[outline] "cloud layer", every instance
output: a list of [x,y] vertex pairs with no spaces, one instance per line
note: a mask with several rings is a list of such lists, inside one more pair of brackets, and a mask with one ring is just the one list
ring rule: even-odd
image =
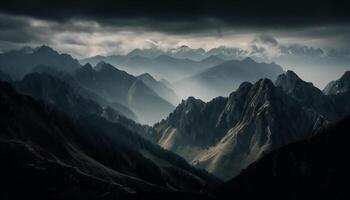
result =
[[27,46],[34,46],[44,44],[49,45],[63,52],[68,52],[79,58],[91,56],[98,54],[106,55],[111,54],[123,54],[135,48],[149,48],[155,45],[159,48],[172,48],[177,46],[186,45],[196,48],[203,48],[208,49],[224,45],[243,49],[256,54],[261,54],[267,57],[272,57],[281,53],[280,46],[301,44],[316,48],[332,48],[338,51],[348,52],[350,41],[350,18],[345,6],[340,2],[331,2],[325,3],[309,1],[299,1],[287,2],[273,1],[256,3],[245,1],[210,1],[206,0],[198,1],[128,1],[124,0],[118,1],[101,0],[97,1],[64,1],[41,1],[31,0],[25,1],[13,0],[0,6],[0,51]]

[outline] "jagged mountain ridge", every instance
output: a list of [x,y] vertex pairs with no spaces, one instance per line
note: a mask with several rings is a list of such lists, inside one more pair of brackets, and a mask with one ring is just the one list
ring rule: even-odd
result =
[[323,116],[330,121],[334,121],[342,118],[338,115],[338,111],[336,108],[335,104],[332,99],[328,96],[324,95],[322,91],[316,87],[310,82],[306,82],[299,78],[297,74],[289,70],[284,74],[279,75],[274,83],[278,86],[281,87],[284,92],[291,96],[295,99],[302,105],[307,108],[314,110],[319,113]]
[[67,54],[60,54],[56,51],[47,46],[43,45],[43,46],[37,48],[30,51],[23,51],[23,50],[7,52],[0,54],[0,70],[9,75],[14,79],[22,79],[24,75],[30,73],[36,66],[40,65],[44,65],[49,66],[59,71],[63,71],[69,73],[73,73],[76,69],[80,68],[79,62],[71,56]]
[[[132,50],[125,55],[121,55],[103,56],[100,55],[83,59],[80,61],[84,64],[102,61],[98,59],[108,59],[111,61],[113,58],[114,60],[121,59],[125,57],[131,58],[129,57],[139,56],[147,58],[153,59],[161,55],[165,55],[170,56],[174,58],[181,59],[188,59],[196,61],[200,61],[209,57],[214,56],[223,60],[241,59],[249,55],[248,52],[238,48],[233,48],[221,46],[207,50],[201,48],[195,49],[185,45],[183,45],[176,48],[164,49],[157,48],[157,47],[142,49],[137,48]],[[93,63],[96,64],[98,63]]]
[[324,91],[327,96],[332,99],[334,105],[335,105],[337,112],[340,117],[341,118],[346,117],[350,112],[350,89],[349,91],[350,85],[350,71],[347,71],[337,80],[330,82]]
[[350,71],[346,71],[342,76],[342,77],[335,81],[330,82],[323,90],[326,95],[331,95],[336,94],[349,92],[350,90]]
[[242,84],[237,91],[232,93],[228,98],[219,97],[207,103],[190,98],[186,101],[182,102],[168,118],[155,125],[155,128],[158,132],[158,143],[165,148],[175,151],[197,166],[202,167],[213,173],[221,178],[227,179],[236,175],[244,168],[261,157],[265,153],[291,142],[310,137],[309,133],[314,133],[321,127],[327,124],[326,120],[318,114],[313,111],[304,109],[298,102],[291,98],[267,79],[262,79],[254,84],[246,82]]
[[104,57],[102,56],[98,56],[86,59],[80,61],[82,64],[91,63],[92,65],[97,64],[102,61],[110,63],[127,72],[137,76],[146,72],[159,79],[164,78],[170,81],[176,81],[188,76],[193,75],[199,72],[221,63],[225,61],[217,57],[215,58],[204,59],[200,61],[196,61],[186,58],[176,58],[169,55],[164,54],[160,54],[154,57],[144,57],[144,55],[134,54],[125,56],[117,55]]
[[[199,191],[204,185],[218,182],[215,178],[204,172],[196,170],[175,154],[165,151],[119,125],[96,116],[81,117],[76,123],[51,107],[36,101],[30,97],[18,94],[9,84],[1,82],[0,87],[1,126],[0,137],[1,148],[8,152],[7,148],[11,149],[13,157],[5,156],[6,162],[1,165],[1,173],[5,173],[1,180],[1,185],[7,185],[11,192],[15,187],[19,193],[12,194],[5,192],[0,195],[7,197],[25,196],[42,199],[56,197],[60,194],[62,198],[78,198],[109,199],[117,196],[134,197],[141,196],[145,198],[155,198],[155,193],[161,198],[177,189],[185,191]],[[14,182],[10,180],[24,180],[30,187],[19,184],[14,187]],[[36,173],[35,183],[32,179],[22,179],[26,177],[32,177],[31,173]],[[28,193],[24,194],[20,192],[25,190],[30,189]],[[48,177],[56,177],[54,182]],[[71,177],[71,179],[63,179],[59,177]],[[40,187],[42,192],[38,193]],[[89,191],[86,195],[85,191]]]

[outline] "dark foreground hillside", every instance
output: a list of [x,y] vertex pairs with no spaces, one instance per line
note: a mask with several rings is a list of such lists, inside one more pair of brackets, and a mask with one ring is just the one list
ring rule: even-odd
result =
[[308,140],[295,143],[274,151],[259,161],[251,165],[238,176],[225,184],[213,193],[220,199],[268,199],[272,200],[277,199],[291,200],[316,199],[350,199],[350,193],[349,187],[350,171],[349,143],[350,135],[350,117],[347,118],[323,131],[313,138]]
[[199,171],[188,164],[181,158],[156,146],[121,126],[96,116],[89,116],[73,121],[63,113],[57,112],[55,108],[37,101],[30,97],[18,94],[9,83],[0,82],[0,195],[0,199],[165,199],[194,199],[201,198],[200,191],[207,187],[218,183],[217,179],[203,171]]

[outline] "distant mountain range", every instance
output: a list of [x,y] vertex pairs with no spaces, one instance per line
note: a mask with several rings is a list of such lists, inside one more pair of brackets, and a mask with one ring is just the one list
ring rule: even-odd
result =
[[262,79],[254,84],[243,82],[238,89],[226,98],[222,97],[215,98],[207,103],[192,97],[181,103],[166,119],[154,126],[158,133],[157,140],[160,145],[181,155],[194,165],[205,169],[226,180],[235,176],[243,169],[272,150],[292,142],[308,138],[324,127],[331,121],[336,121],[349,114],[348,104],[350,100],[349,93],[330,96],[324,94],[310,83],[304,82],[291,70],[278,77],[275,84],[267,79]]
[[[172,104],[177,105],[180,101],[174,91],[152,77],[144,80],[117,69],[113,66],[101,61],[94,69],[91,65],[81,66],[77,60],[66,54],[60,54],[46,45],[34,49],[27,48],[0,54],[0,68],[1,74],[0,80],[8,81],[15,80],[20,80],[28,74],[35,72],[44,72],[54,76],[58,76],[62,82],[67,82],[73,89],[73,93],[79,92],[85,98],[91,99],[103,106],[109,106],[123,115],[133,120],[143,123],[152,124],[159,121],[172,111],[174,107]],[[51,83],[48,78],[42,81],[49,81]],[[22,85],[30,86],[25,83]],[[40,81],[36,80],[30,79],[33,81]],[[50,88],[50,84],[46,86]]]
[[[81,60],[80,63],[97,63],[101,61],[109,62],[132,74],[141,74],[146,72],[160,78],[164,78],[171,81],[172,87],[181,98],[186,98],[191,95],[204,100],[209,100],[217,96],[223,96],[236,89],[243,81],[255,81],[261,78],[268,78],[275,79],[279,74],[283,73],[283,69],[278,65],[274,63],[269,64],[257,62],[250,58],[246,58],[242,60],[224,60],[215,54],[220,49],[211,50],[212,54],[199,61],[195,61],[187,58],[175,58],[167,54],[155,54],[155,56],[149,56],[150,52],[146,50],[143,51],[139,50],[131,53],[125,56],[120,55],[103,57],[99,56],[87,59]],[[223,48],[222,51],[227,50]]]
[[[297,72],[303,78],[312,82],[319,87],[324,87],[327,82],[340,76],[344,71],[349,69],[349,57],[348,53],[331,49],[326,49],[314,48],[299,44],[293,45],[279,45],[275,47],[276,54],[268,56],[264,54],[269,50],[253,48],[249,50],[224,46],[220,46],[212,49],[205,50],[201,48],[192,48],[185,45],[178,47],[168,49],[164,49],[156,46],[146,49],[135,49],[125,55],[97,56],[80,60],[84,64],[88,62],[94,65],[103,60],[121,68],[132,74],[137,75],[147,72],[158,78],[164,78],[173,81],[177,81],[179,76],[172,75],[167,71],[160,71],[158,62],[153,60],[160,56],[168,56],[180,60],[189,60],[197,62],[202,61],[209,57],[213,56],[223,61],[234,60],[240,60],[249,57],[259,62],[264,62],[269,63],[274,62],[289,69]],[[203,61],[201,69],[210,64]],[[187,70],[187,76],[194,75],[191,70]],[[151,68],[147,65],[153,62]],[[142,66],[142,62],[145,63],[146,67]],[[152,69],[152,67],[157,68],[159,70]],[[186,74],[182,72],[181,76]],[[219,62],[214,65],[220,64]]]
[[177,47],[168,49],[164,49],[156,47],[154,47],[143,49],[134,49],[125,55],[105,56],[107,57],[101,56],[97,56],[89,58],[83,59],[80,61],[84,63],[88,62],[92,64],[93,59],[108,59],[117,58],[118,56],[127,57],[131,57],[138,56],[153,59],[161,55],[166,55],[174,58],[181,59],[188,59],[196,61],[199,61],[211,56],[216,56],[224,60],[241,59],[248,56],[248,52],[238,48],[233,48],[222,46],[215,48],[211,49],[207,51],[202,48],[195,49],[185,45]]
[[177,58],[170,56],[166,54],[161,54],[154,57],[153,56],[145,57],[144,54],[137,54],[132,52],[125,56],[118,55],[105,57],[101,56],[97,56],[81,60],[79,61],[83,64],[89,63],[94,65],[102,61],[110,63],[125,71],[134,75],[138,75],[142,74],[146,72],[158,78],[164,78],[171,81],[175,81],[187,76],[193,75],[208,68],[216,65],[220,63],[224,62],[224,60],[217,57],[212,57],[208,59],[204,59],[200,61],[196,61],[186,58]]
[[240,61],[238,60],[227,61],[215,66],[208,69],[193,76],[184,79],[175,83],[176,89],[180,95],[185,96],[194,96],[201,99],[205,100],[209,100],[215,97],[220,96],[225,96],[232,91],[238,88],[241,83],[245,81],[256,81],[262,78],[266,78],[275,79],[279,75],[283,73],[282,67],[274,63],[269,64],[265,63],[261,63],[257,62],[250,58],[246,58]]

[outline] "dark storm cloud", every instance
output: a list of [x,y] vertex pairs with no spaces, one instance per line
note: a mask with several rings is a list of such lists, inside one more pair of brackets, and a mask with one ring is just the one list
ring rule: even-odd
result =
[[[299,42],[318,47],[321,46],[348,49],[350,41],[350,19],[344,3],[332,1],[326,2],[300,1],[272,1],[266,2],[230,1],[186,0],[168,1],[94,0],[87,1],[75,0],[68,1],[64,0],[41,1],[29,0],[12,0],[0,5],[0,51],[7,49],[28,45],[33,46],[44,44],[52,46],[63,52],[67,52],[80,57],[97,54],[109,54],[115,52],[127,52],[134,48],[147,48],[152,45],[161,46],[167,48],[185,44],[197,48],[211,48],[223,45],[235,47],[251,48],[252,52],[270,55],[278,54],[278,46],[282,44]],[[152,41],[158,41],[154,45]]]
[[0,16],[0,41],[18,42],[22,43],[24,42],[28,42],[33,39],[35,38],[35,34],[31,33],[28,29],[30,25],[28,21],[12,17],[1,15]]
[[200,31],[204,29],[215,29],[216,33],[220,33],[222,28],[229,26],[273,27],[276,28],[326,24],[329,23],[348,23],[349,15],[345,2],[327,1],[329,2],[307,1],[263,1],[257,2],[247,1],[226,1],[192,0],[162,1],[158,0],[144,1],[140,1],[120,0],[116,1],[108,0],[92,0],[88,1],[76,0],[72,1],[60,0],[42,1],[28,0],[24,1],[16,0],[12,0],[1,5],[0,11],[11,14],[31,16],[37,18],[62,22],[73,18],[82,19],[91,19],[103,24],[114,26],[127,26],[146,27],[167,32],[185,32]]

